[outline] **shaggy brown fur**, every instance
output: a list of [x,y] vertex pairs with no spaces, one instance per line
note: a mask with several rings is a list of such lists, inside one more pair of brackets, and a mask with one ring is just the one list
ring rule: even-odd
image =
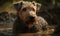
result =
[[[37,33],[40,32],[39,35],[42,36],[45,32],[47,32],[46,34],[48,34],[49,31],[48,31],[49,28],[48,28],[48,23],[43,18],[38,16],[38,17],[36,13],[38,11],[39,7],[41,7],[41,5],[37,3],[34,2],[21,1],[14,4],[14,6],[17,11],[17,14],[18,15],[16,20],[14,24],[14,27],[13,27],[13,32],[15,34],[15,36],[21,34],[21,33]],[[47,31],[48,31],[48,32]]]

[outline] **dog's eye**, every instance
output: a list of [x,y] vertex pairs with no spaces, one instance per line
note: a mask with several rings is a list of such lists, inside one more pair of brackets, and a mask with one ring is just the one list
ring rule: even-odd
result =
[[28,9],[26,8],[21,9],[24,11],[25,11]]

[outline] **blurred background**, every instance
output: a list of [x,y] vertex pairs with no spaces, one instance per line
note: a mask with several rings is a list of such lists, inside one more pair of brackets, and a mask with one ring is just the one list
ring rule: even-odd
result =
[[13,32],[11,30],[13,26],[12,27],[14,20],[15,20],[17,15],[16,16],[16,12],[13,8],[12,6],[11,8],[12,4],[12,3],[20,1],[34,1],[39,3],[42,4],[41,9],[40,7],[40,11],[37,12],[38,17],[39,16],[42,16],[49,24],[51,27],[51,28],[55,28],[55,32],[51,35],[54,36],[60,36],[60,27],[59,29],[60,25],[60,0],[0,0],[0,36],[12,36],[14,34],[10,34]]

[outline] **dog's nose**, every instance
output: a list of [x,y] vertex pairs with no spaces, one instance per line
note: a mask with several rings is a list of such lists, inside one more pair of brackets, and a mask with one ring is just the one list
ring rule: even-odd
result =
[[29,19],[34,19],[34,17],[33,16],[29,16]]

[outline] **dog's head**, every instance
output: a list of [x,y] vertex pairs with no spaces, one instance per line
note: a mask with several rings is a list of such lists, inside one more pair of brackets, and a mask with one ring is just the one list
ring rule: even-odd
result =
[[14,8],[15,8],[20,19],[24,21],[25,23],[30,24],[37,23],[37,17],[36,12],[40,9],[41,5],[42,4],[37,3],[33,1],[34,2],[23,1],[19,1],[21,2],[16,2],[18,3],[14,4]]

